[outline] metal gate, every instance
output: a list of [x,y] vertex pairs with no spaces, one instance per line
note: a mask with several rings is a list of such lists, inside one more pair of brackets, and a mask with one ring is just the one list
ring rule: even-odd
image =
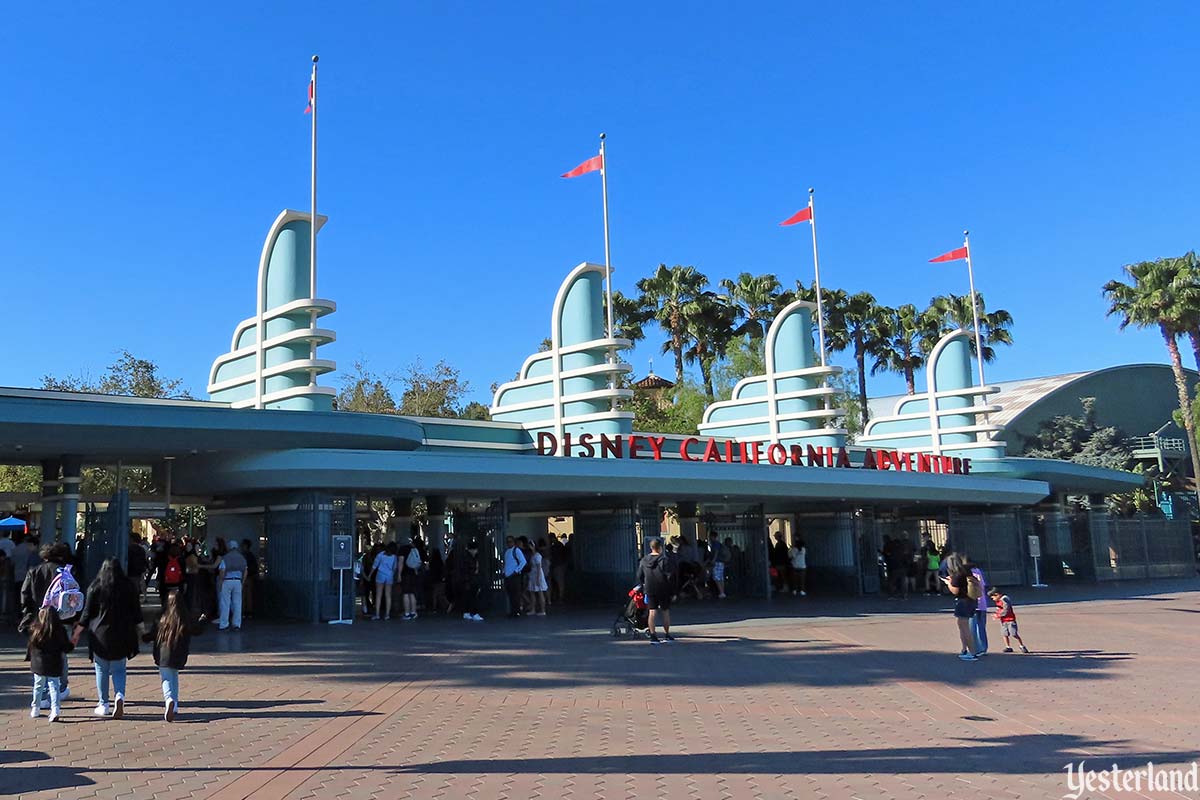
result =
[[125,489],[119,489],[110,499],[107,509],[101,513],[90,503],[84,515],[84,552],[82,556],[84,567],[84,575],[76,575],[84,585],[95,576],[104,560],[110,557],[117,557],[123,569],[127,568],[127,559],[129,543],[130,517],[129,492]]
[[1018,585],[1025,582],[1025,553],[1020,517],[1016,511],[968,514],[951,508],[949,518],[949,540],[953,550],[967,555],[983,569],[989,584],[1002,585]]
[[578,511],[573,515],[574,533],[571,540],[574,569],[568,581],[571,597],[586,601],[610,602],[625,595],[634,581],[637,568],[639,545],[637,538],[637,511],[634,506],[611,509]]
[[731,538],[734,548],[733,557],[727,570],[726,584],[727,592],[745,597],[766,597],[769,593],[769,570],[766,522],[762,506],[754,506],[737,514],[711,517],[706,520],[705,527],[711,534],[716,534],[723,543],[726,538]]

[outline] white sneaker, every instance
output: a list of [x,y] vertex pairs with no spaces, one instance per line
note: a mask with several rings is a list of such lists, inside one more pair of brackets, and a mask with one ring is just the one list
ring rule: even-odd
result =
[[93,712],[95,716],[103,717],[109,715],[109,707],[106,703],[100,702],[95,708]]
[[807,595],[806,591],[801,591],[800,594],[800,596],[807,596]]
[[61,690],[59,694],[59,701],[69,699],[71,695],[69,687],[68,687]]
[[164,720],[168,722],[173,722],[177,711],[177,703],[173,700],[168,700],[165,705],[164,714]]
[[471,620],[481,622],[485,620],[482,616],[477,613],[471,615]]
[[115,699],[115,703],[112,715],[113,719],[119,719],[123,717],[124,703],[124,699],[122,695],[117,695]]
[[47,720],[52,723],[57,722],[59,719],[60,715],[58,711],[51,711],[51,712]]
[[33,704],[35,705],[31,705],[30,712],[30,718],[38,718],[40,715],[40,708],[38,704]]
[[463,620],[473,620],[473,615],[469,613],[464,613],[462,616]]

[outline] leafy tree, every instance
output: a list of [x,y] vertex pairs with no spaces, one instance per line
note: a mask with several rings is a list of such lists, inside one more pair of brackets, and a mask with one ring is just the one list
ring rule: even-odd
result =
[[98,382],[92,382],[86,373],[62,378],[47,375],[42,378],[42,388],[49,390],[79,392],[150,398],[165,398],[192,399],[187,391],[178,391],[183,381],[177,378],[165,378],[159,374],[159,367],[154,362],[136,357],[126,349],[119,352],[118,360],[112,364]]
[[927,312],[919,312],[913,304],[904,304],[895,309],[885,309],[889,312],[880,321],[880,340],[871,371],[872,376],[881,371],[888,371],[904,375],[908,394],[915,394],[915,372],[922,367],[925,361],[923,346],[930,339],[935,341],[938,337],[938,326],[935,316]]
[[[613,291],[614,330],[617,338],[623,338],[635,342],[645,339],[644,325],[655,317],[654,310],[645,307],[639,299],[627,297],[619,291]],[[605,309],[607,314],[607,298],[604,299]]]
[[862,421],[866,416],[860,405],[861,401],[858,392],[858,377],[854,369],[848,369],[837,375],[833,376],[829,379],[829,387],[835,390],[834,399],[834,405],[842,407],[844,414],[834,420],[834,425],[839,426],[847,431],[847,442],[854,443],[865,427]]
[[395,379],[386,375],[378,375],[370,371],[363,360],[355,360],[351,374],[342,377],[342,386],[336,398],[336,406],[337,410],[366,413],[397,413],[397,407],[390,388]]
[[733,389],[737,382],[747,377],[763,375],[765,371],[764,355],[758,345],[745,338],[734,338],[726,348],[725,358],[713,368],[713,377],[717,398],[721,400],[729,400]]
[[[928,355],[942,335],[959,328],[973,332],[974,323],[969,295],[949,294],[932,298],[927,312],[938,322],[938,336],[921,339],[923,354]],[[1011,329],[1013,321],[1010,313],[1002,309],[987,313],[983,294],[976,294],[984,363],[992,363],[996,356],[994,345],[1012,345]],[[975,341],[973,336],[970,342],[971,353],[975,352]]]
[[1185,332],[1192,321],[1191,293],[1180,288],[1180,264],[1178,259],[1160,259],[1127,265],[1122,269],[1132,280],[1132,284],[1110,279],[1101,290],[1109,303],[1108,315],[1119,315],[1121,330],[1131,325],[1138,328],[1157,327],[1168,351],[1176,384],[1181,421],[1185,429],[1194,476],[1200,479],[1200,455],[1197,451],[1196,425],[1191,414],[1189,392],[1177,340]]
[[41,467],[28,465],[0,465],[0,491],[18,493],[41,493]]
[[794,294],[784,291],[778,278],[773,273],[755,276],[748,272],[741,272],[736,280],[722,279],[719,285],[724,291],[723,300],[734,312],[734,321],[741,324],[732,330],[735,336],[747,336],[758,343],[760,348],[771,323],[780,310],[794,299]]
[[459,418],[462,398],[470,391],[469,383],[461,379],[459,371],[441,359],[432,369],[426,370],[419,359],[407,367],[398,380],[404,388],[399,405],[399,413],[405,415],[450,418]]
[[633,424],[635,430],[650,433],[696,434],[707,400],[703,389],[693,382],[687,380],[667,391],[671,393],[664,403],[651,393],[637,391],[625,407],[635,413]]
[[675,361],[675,384],[682,384],[684,377],[684,351],[689,340],[686,320],[688,304],[694,301],[709,283],[708,278],[692,266],[675,265],[669,268],[661,263],[654,274],[638,281],[637,286],[640,293],[638,304],[643,308],[652,310],[653,317],[668,337],[661,348],[663,353],[672,353]]
[[461,419],[487,421],[491,420],[489,407],[477,401],[470,401],[462,410],[460,415]]
[[703,292],[685,307],[685,322],[687,337],[692,343],[683,355],[688,363],[698,363],[701,371],[704,390],[708,403],[715,400],[713,377],[713,367],[725,355],[727,347],[734,334],[732,326],[735,318],[733,309],[712,292]]
[[834,352],[850,349],[853,354],[858,382],[858,395],[861,424],[864,428],[868,420],[866,376],[866,357],[881,352],[885,338],[882,321],[891,310],[879,305],[870,293],[860,292],[850,296],[840,290],[832,290],[830,294],[834,302],[824,307],[830,323],[826,330],[828,348]]

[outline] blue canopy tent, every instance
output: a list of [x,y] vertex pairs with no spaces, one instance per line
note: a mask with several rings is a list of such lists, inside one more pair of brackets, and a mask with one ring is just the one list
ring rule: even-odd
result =
[[26,521],[10,516],[0,520],[0,532],[15,532],[17,531],[26,532],[27,528]]

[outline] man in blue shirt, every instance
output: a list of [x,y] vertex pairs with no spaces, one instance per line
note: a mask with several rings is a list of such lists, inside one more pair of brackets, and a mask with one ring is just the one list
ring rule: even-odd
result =
[[509,617],[521,617],[521,597],[523,590],[523,573],[526,563],[525,555],[516,544],[512,536],[506,538],[506,547],[503,557],[503,567],[505,591],[509,602]]

